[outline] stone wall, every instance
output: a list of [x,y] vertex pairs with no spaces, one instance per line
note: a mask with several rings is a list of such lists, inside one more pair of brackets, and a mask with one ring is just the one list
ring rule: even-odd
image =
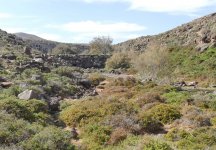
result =
[[56,66],[72,66],[84,68],[104,68],[105,66],[106,60],[111,56],[105,55],[58,55],[56,56],[49,56],[47,59],[48,64],[50,64]]
[[36,56],[29,61],[25,61],[17,62],[17,69],[22,71],[28,68],[35,68],[35,67],[40,69],[43,68],[50,68],[62,66],[71,66],[85,68],[94,68],[98,69],[106,67],[105,66],[106,60],[111,56],[107,55],[44,55],[44,54],[40,56]]

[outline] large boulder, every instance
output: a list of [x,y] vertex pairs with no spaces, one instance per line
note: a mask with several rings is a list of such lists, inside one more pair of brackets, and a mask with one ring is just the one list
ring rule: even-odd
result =
[[25,90],[25,91],[19,94],[18,97],[19,99],[28,100],[33,99],[37,99],[38,97],[38,95],[35,91],[31,90]]

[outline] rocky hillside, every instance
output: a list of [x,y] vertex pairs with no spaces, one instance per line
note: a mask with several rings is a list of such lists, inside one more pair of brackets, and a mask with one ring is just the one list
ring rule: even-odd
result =
[[120,43],[116,45],[116,48],[122,50],[127,50],[144,51],[150,47],[154,46],[155,47],[174,46],[172,45],[183,46],[187,46],[189,45],[195,47],[199,50],[203,51],[209,47],[215,47],[216,45],[216,13],[214,13],[195,20],[189,23],[184,24],[174,29],[158,35],[150,36],[145,36],[135,39]]
[[19,32],[21,33],[15,33],[16,36],[24,40],[27,46],[31,47],[33,49],[41,51],[43,53],[60,54],[66,53],[69,54],[77,54],[84,53],[84,52],[89,50],[89,48],[88,44],[77,44],[63,43],[52,41],[47,40],[35,35]]
[[14,33],[16,36],[22,38],[24,40],[46,40],[38,36],[31,34],[20,32],[16,33]]

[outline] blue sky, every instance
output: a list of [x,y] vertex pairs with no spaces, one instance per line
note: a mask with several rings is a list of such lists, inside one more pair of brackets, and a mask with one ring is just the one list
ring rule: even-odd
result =
[[0,0],[0,27],[1,29],[11,33],[20,32],[35,34],[46,39],[64,42],[75,43],[88,43],[93,37],[102,36],[109,36],[114,39],[114,43],[116,43],[141,36],[157,34],[168,30],[202,16],[216,11],[216,0]]

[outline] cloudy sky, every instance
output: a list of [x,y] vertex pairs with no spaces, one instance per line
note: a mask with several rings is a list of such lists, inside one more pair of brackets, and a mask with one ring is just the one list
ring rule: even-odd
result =
[[115,43],[121,42],[133,38],[145,35],[150,35],[163,32],[202,16],[211,13],[216,12],[216,0],[0,0],[0,27],[1,29],[11,33],[20,32],[35,34],[46,39],[64,42],[77,43],[85,43],[90,41],[93,37],[100,36],[109,36],[113,38]]

